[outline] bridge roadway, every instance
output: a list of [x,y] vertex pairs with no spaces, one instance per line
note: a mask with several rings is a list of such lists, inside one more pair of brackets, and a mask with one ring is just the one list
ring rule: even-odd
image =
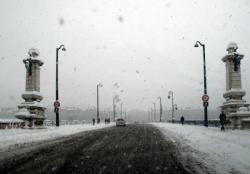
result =
[[187,169],[178,159],[177,149],[172,141],[165,139],[160,131],[151,125],[145,124],[132,124],[125,127],[114,127],[79,133],[74,135],[53,140],[47,142],[34,144],[32,148],[27,145],[16,150],[0,154],[5,156],[5,158],[0,160],[0,173],[13,173],[24,174],[35,173],[37,174],[42,173],[61,174],[63,173],[76,174],[80,173],[85,174],[137,174],[176,173],[180,174],[185,173],[196,173],[191,169]]

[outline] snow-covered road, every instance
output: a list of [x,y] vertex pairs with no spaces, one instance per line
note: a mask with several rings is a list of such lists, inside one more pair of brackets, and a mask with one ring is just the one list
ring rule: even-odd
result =
[[15,173],[22,174],[33,173],[40,174],[44,173],[53,174],[71,173],[78,174],[151,174],[201,174],[199,173],[195,173],[183,167],[176,154],[177,149],[171,141],[172,140],[164,140],[163,134],[156,128],[151,125],[141,124],[129,124],[124,127],[111,127],[94,131],[85,132],[70,136],[45,142],[40,145],[34,144],[35,148],[30,149],[30,147],[20,147],[17,151],[13,150],[3,153],[7,157],[1,160],[1,152],[0,155],[0,173],[17,174]]
[[202,126],[182,125],[178,124],[164,123],[151,123],[155,126],[159,128],[163,132],[165,136],[170,137],[179,145],[184,147],[179,149],[186,149],[181,153],[189,153],[192,157],[197,159],[203,164],[209,168],[214,170],[218,173],[239,173],[250,174],[250,131],[244,130],[226,130],[226,132],[221,132],[219,128],[210,127],[206,128]]
[[42,141],[60,137],[74,134],[80,132],[98,129],[112,126],[115,124],[104,125],[106,124],[99,124],[94,126],[90,124],[82,124],[78,125],[63,125],[57,128],[58,127],[49,127],[46,129],[32,129],[34,130],[28,129],[0,129],[0,152],[17,145],[25,143],[30,143]]

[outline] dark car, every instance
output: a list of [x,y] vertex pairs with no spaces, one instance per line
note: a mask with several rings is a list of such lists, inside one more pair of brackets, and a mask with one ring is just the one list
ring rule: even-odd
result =
[[117,128],[119,126],[126,126],[126,123],[124,119],[123,118],[119,118],[117,119],[116,120],[116,124]]

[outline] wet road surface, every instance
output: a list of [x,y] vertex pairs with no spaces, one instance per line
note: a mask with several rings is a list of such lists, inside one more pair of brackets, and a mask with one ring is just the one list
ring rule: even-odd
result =
[[159,130],[150,125],[145,125],[136,124],[132,125],[128,125],[125,127],[111,127],[103,129],[79,133],[72,136],[62,138],[42,143],[34,144],[35,148],[30,148],[29,145],[22,147],[15,151],[15,150],[1,154],[7,157],[0,160],[0,173],[16,173],[20,174],[39,173],[52,173],[59,174],[63,173],[102,174],[131,174],[138,173],[142,174],[167,173],[189,173],[187,169],[185,169],[177,157],[177,151],[172,141],[165,139]]

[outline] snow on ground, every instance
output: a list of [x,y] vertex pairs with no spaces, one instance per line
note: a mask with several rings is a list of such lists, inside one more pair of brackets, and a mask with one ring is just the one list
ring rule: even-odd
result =
[[170,137],[174,141],[178,141],[181,146],[188,146],[190,150],[189,152],[192,157],[196,158],[210,168],[216,171],[216,173],[239,173],[250,174],[250,131],[246,130],[226,130],[225,132],[221,132],[219,128],[211,127],[207,128],[202,126],[184,125],[167,123],[151,123],[155,126],[159,128],[163,132],[165,136]]
[[49,127],[46,129],[0,129],[0,152],[5,150],[13,146],[20,144],[26,143],[30,143],[51,139],[56,138],[73,134],[80,132],[98,129],[99,129],[112,126],[115,125],[111,123],[111,124],[107,125],[103,124],[99,124],[94,126],[90,124],[70,125],[63,125],[59,127]]

